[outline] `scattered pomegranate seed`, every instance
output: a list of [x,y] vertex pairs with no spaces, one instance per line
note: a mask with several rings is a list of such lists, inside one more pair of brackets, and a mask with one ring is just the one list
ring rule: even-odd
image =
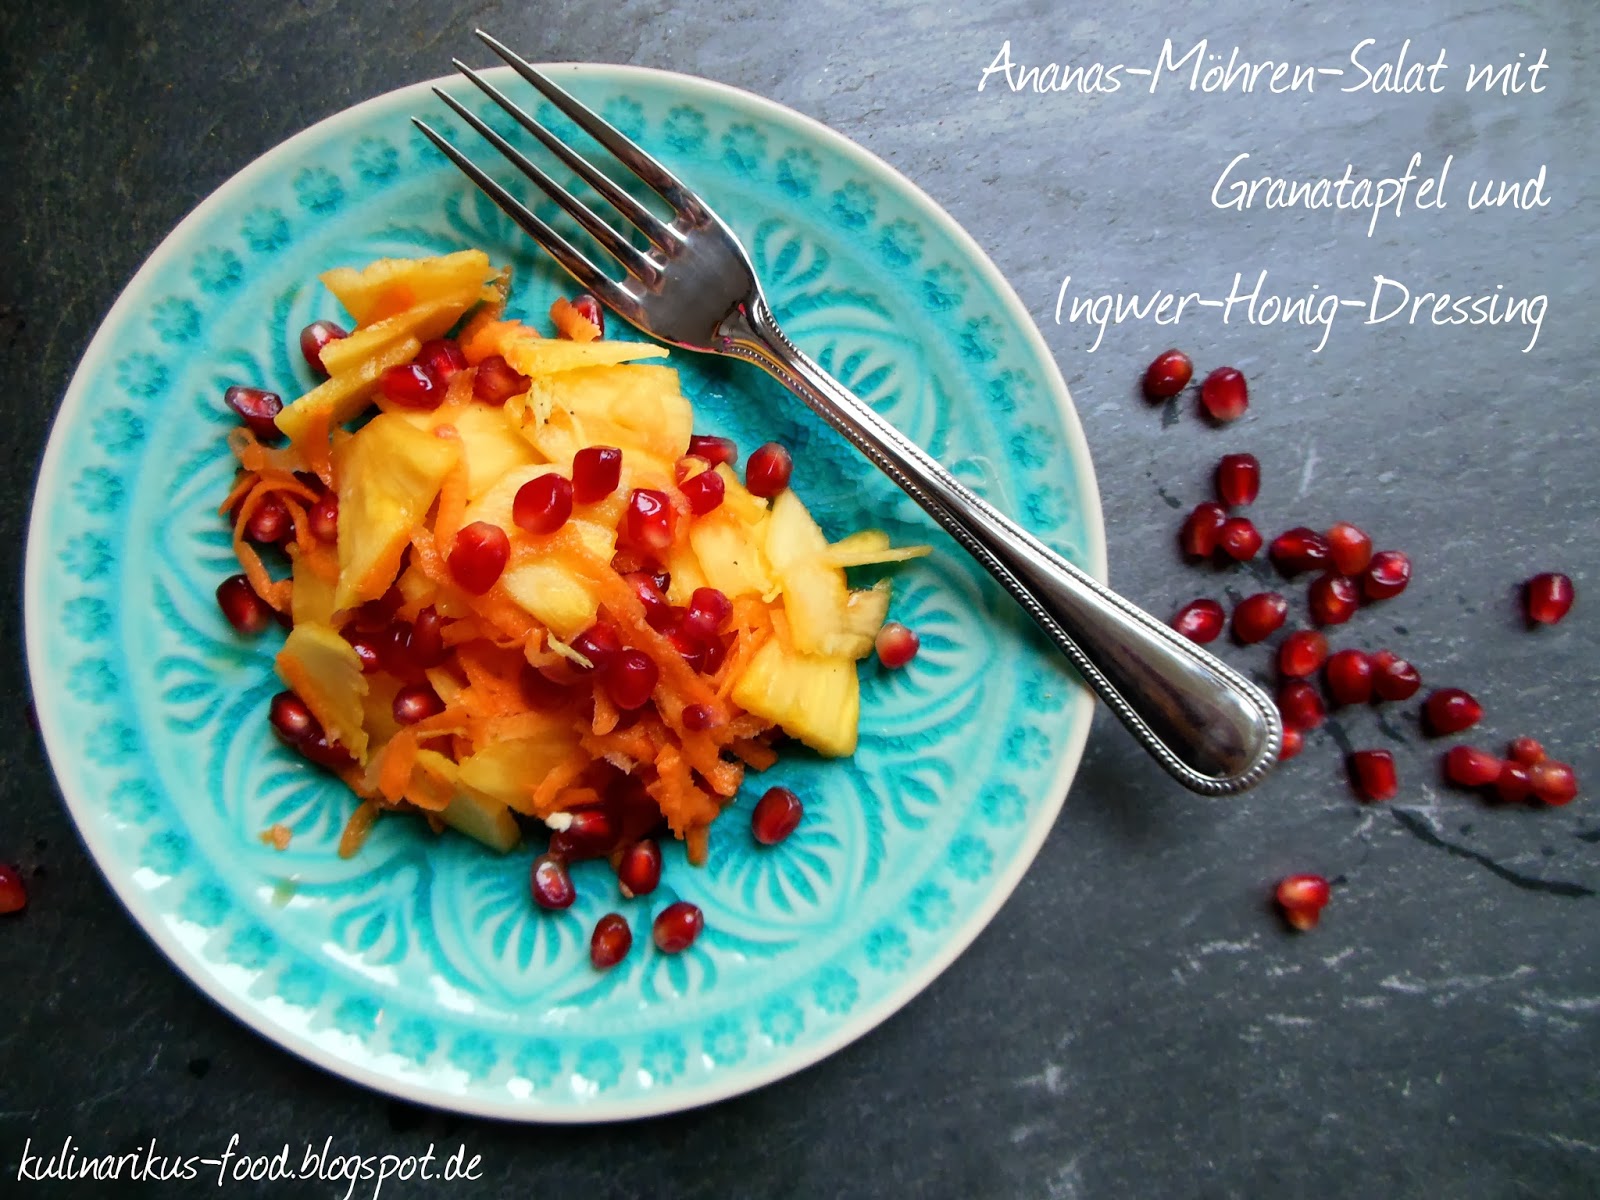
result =
[[617,864],[617,875],[622,896],[630,899],[653,892],[661,879],[663,864],[662,856],[658,843],[653,839],[647,838],[633,844],[624,851]]
[[454,339],[438,338],[423,343],[416,358],[417,363],[427,369],[439,384],[447,384],[451,377],[468,366],[468,362],[459,345]]
[[593,669],[603,671],[611,661],[623,648],[615,629],[607,624],[598,622],[572,641],[571,648],[590,662]]
[[1570,610],[1575,600],[1574,584],[1567,575],[1556,573],[1542,573],[1531,578],[1524,584],[1524,598],[1527,617],[1531,624],[1555,624],[1562,620]]
[[572,302],[572,306],[580,315],[597,329],[600,337],[604,336],[605,319],[603,307],[596,297],[590,293],[584,292],[577,295]]
[[[458,532],[448,558],[448,564],[452,577],[458,586],[473,595],[483,595],[500,579],[509,558],[510,544],[506,532],[497,525],[480,521],[471,523]],[[520,490],[516,502],[522,500]]]
[[445,706],[432,687],[426,684],[413,684],[402,688],[397,692],[392,703],[392,713],[395,721],[402,726],[414,724],[444,711]]
[[495,406],[501,405],[514,396],[524,394],[531,388],[531,380],[518,372],[500,355],[491,355],[478,362],[473,381],[473,392],[476,400]]
[[1349,774],[1352,785],[1362,799],[1368,801],[1387,801],[1398,793],[1398,781],[1394,762],[1391,752],[1384,750],[1361,750],[1349,756]]
[[1422,682],[1418,670],[1411,664],[1386,650],[1371,655],[1374,691],[1379,699],[1393,702],[1407,700],[1419,690]]
[[725,464],[731,467],[736,466],[738,459],[737,445],[733,440],[725,437],[704,435],[695,435],[690,438],[687,451],[688,455],[702,458],[714,467],[719,464]]
[[692,511],[697,515],[706,515],[721,506],[725,498],[725,483],[721,475],[709,469],[684,479],[679,485],[679,489],[687,500]]
[[404,653],[413,666],[424,671],[442,665],[446,656],[446,649],[443,639],[442,619],[436,609],[430,605],[420,611],[404,637]]
[[673,511],[669,499],[663,492],[652,489],[634,489],[629,498],[624,520],[624,528],[627,541],[636,547],[655,554],[668,550],[672,543]]
[[329,740],[320,729],[294,747],[306,760],[334,772],[340,772],[356,766],[355,759],[340,745]]
[[224,398],[229,408],[233,410],[256,437],[264,442],[272,443],[277,441],[281,435],[274,418],[284,409],[280,395],[259,388],[235,385],[227,388]]
[[417,362],[387,367],[378,378],[378,389],[389,403],[409,410],[433,410],[444,400],[445,388],[431,370]]
[[1363,651],[1346,649],[1334,653],[1327,661],[1324,678],[1329,695],[1339,705],[1365,704],[1371,700],[1373,693],[1373,666],[1371,658]]
[[25,909],[28,899],[26,888],[20,869],[15,865],[0,863],[0,916],[18,913]]
[[338,529],[338,498],[335,492],[330,491],[323,494],[308,512],[308,523],[310,531],[317,540],[325,544],[331,545],[337,543]]
[[587,504],[598,503],[614,493],[620,482],[622,452],[619,448],[607,446],[590,446],[579,450],[574,457],[571,482],[573,499],[579,503]]
[[1495,782],[1495,787],[1498,798],[1505,803],[1519,803],[1528,799],[1533,793],[1529,767],[1509,760],[1502,763],[1499,775]]
[[1193,364],[1189,356],[1176,349],[1169,349],[1155,358],[1145,372],[1143,383],[1146,396],[1152,399],[1166,399],[1176,395],[1188,385],[1193,375]]
[[1571,766],[1562,762],[1547,759],[1527,767],[1529,781],[1534,793],[1541,801],[1550,806],[1562,806],[1574,799],[1579,791],[1575,773]]
[[1208,415],[1213,419],[1220,422],[1232,421],[1243,415],[1248,406],[1248,390],[1244,376],[1236,368],[1222,367],[1211,372],[1202,383],[1200,393],[1200,403]]
[[522,485],[514,497],[512,514],[514,523],[520,528],[532,534],[543,535],[554,533],[567,523],[571,515],[574,496],[573,484],[566,477],[553,473],[539,476]]
[[1304,735],[1298,730],[1286,727],[1283,732],[1281,745],[1278,757],[1280,761],[1286,761],[1295,757],[1302,751],[1304,744]]
[[1328,654],[1327,638],[1316,630],[1298,630],[1289,634],[1280,645],[1278,655],[1278,667],[1280,674],[1288,678],[1307,678],[1314,674],[1326,661]]
[[349,336],[346,330],[331,322],[318,320],[306,325],[299,336],[299,344],[303,357],[313,369],[323,374],[328,374],[322,362],[322,350],[329,343]]
[[305,740],[322,732],[320,725],[302,699],[291,690],[275,694],[269,705],[269,721],[275,733],[283,743],[291,747],[296,747]]
[[732,605],[726,595],[718,589],[709,587],[696,588],[678,626],[686,636],[698,641],[707,642],[721,632],[732,614]]
[[1344,575],[1330,573],[1320,576],[1312,582],[1308,591],[1308,603],[1313,619],[1320,625],[1342,624],[1352,617],[1360,605],[1360,592],[1355,582]]
[[1298,931],[1307,931],[1315,926],[1330,899],[1330,885],[1323,876],[1312,874],[1297,874],[1285,878],[1276,886],[1275,899],[1288,923]]
[[1325,536],[1335,569],[1342,575],[1358,576],[1368,567],[1372,556],[1372,542],[1370,536],[1349,522],[1341,522],[1330,527]]
[[763,794],[752,812],[752,831],[755,838],[761,844],[771,846],[783,841],[794,831],[802,819],[804,811],[802,803],[794,792],[785,787],[772,787]]
[[695,904],[680,900],[669,905],[654,919],[652,932],[655,945],[664,953],[678,953],[691,946],[702,930],[704,922],[703,913]]
[[347,635],[347,639],[360,660],[362,674],[370,674],[382,669],[382,659],[377,636],[365,633],[352,633]]
[[570,874],[564,861],[557,856],[547,853],[535,859],[531,872],[531,890],[533,898],[540,907],[549,910],[563,910],[571,906],[577,896]]
[[634,590],[643,608],[646,621],[652,628],[665,633],[676,624],[677,617],[662,591],[650,574],[642,571],[626,573],[624,577]]
[[1513,740],[1508,746],[1508,758],[1525,766],[1533,766],[1545,760],[1547,756],[1544,746],[1532,737],[1522,736]]
[[1215,474],[1215,485],[1219,500],[1228,507],[1239,507],[1251,505],[1258,498],[1260,486],[1260,464],[1254,455],[1246,453],[1235,453],[1222,456],[1218,463]]
[[1430,693],[1423,705],[1424,725],[1432,736],[1446,736],[1461,732],[1475,725],[1481,719],[1483,710],[1479,702],[1466,691],[1456,688],[1443,688]]
[[1199,504],[1186,518],[1179,535],[1180,545],[1185,555],[1192,559],[1207,559],[1216,551],[1222,530],[1228,519],[1226,511],[1216,502],[1205,501]]
[[600,918],[591,934],[590,957],[593,967],[598,970],[608,969],[623,960],[632,948],[632,933],[627,921],[618,913],[608,913]]
[[1287,600],[1280,594],[1269,591],[1248,596],[1236,606],[1232,618],[1233,635],[1243,644],[1250,644],[1261,641],[1275,632],[1283,625],[1287,615]]
[[623,651],[612,659],[607,668],[605,678],[607,693],[620,710],[638,709],[649,700],[659,679],[659,669],[654,661],[642,651],[630,648]]
[[1170,623],[1173,628],[1190,640],[1200,644],[1210,643],[1219,636],[1224,626],[1225,614],[1219,602],[1208,598],[1200,598],[1187,603],[1175,614]]
[[746,487],[753,495],[764,498],[773,498],[789,486],[793,464],[789,451],[777,443],[766,443],[752,453],[746,465]]
[[244,536],[246,540],[262,545],[285,544],[294,538],[294,521],[286,505],[276,494],[268,494],[257,505],[245,525]]
[[714,728],[720,723],[716,712],[710,705],[695,704],[684,707],[681,718],[685,729],[694,732],[700,732]]
[[1447,780],[1459,786],[1473,788],[1493,784],[1501,775],[1502,762],[1499,758],[1483,750],[1467,745],[1458,745],[1450,749],[1444,757],[1444,769]]
[[[891,621],[884,624],[874,639],[874,649],[880,665],[887,669],[900,669],[916,657],[920,649],[920,635],[901,623]],[[1220,631],[1221,611],[1218,605],[1217,627]]]
[[258,635],[273,622],[274,610],[256,593],[245,575],[238,574],[226,578],[216,589],[217,602],[225,618],[238,633],[245,635]]
[[1321,727],[1326,718],[1326,710],[1321,696],[1311,684],[1302,680],[1292,680],[1282,685],[1278,692],[1277,703],[1285,728],[1305,732]]
[[1291,577],[1302,572],[1321,568],[1331,560],[1331,548],[1323,535],[1303,526],[1292,528],[1279,535],[1269,547],[1269,556],[1282,573]]
[[581,861],[608,856],[615,848],[620,832],[616,822],[606,808],[588,807],[569,811],[570,822],[566,828],[552,834],[549,843],[549,853],[564,862]]
[[1237,561],[1246,561],[1254,557],[1263,544],[1262,536],[1250,520],[1243,517],[1230,517],[1224,523],[1218,535],[1218,545],[1224,554]]
[[1369,599],[1380,600],[1393,597],[1405,590],[1411,575],[1411,564],[1407,555],[1398,551],[1382,551],[1374,555],[1362,579],[1363,590]]

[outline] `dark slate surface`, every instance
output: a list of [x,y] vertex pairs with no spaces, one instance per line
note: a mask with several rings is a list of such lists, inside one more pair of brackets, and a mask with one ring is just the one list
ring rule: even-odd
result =
[[[58,399],[101,314],[160,237],[218,183],[284,137],[358,100],[444,70],[480,21],[537,58],[641,62],[751,88],[830,124],[887,159],[949,208],[1013,281],[1053,347],[1076,397],[1100,474],[1115,583],[1162,613],[1198,592],[1255,587],[1247,573],[1210,579],[1179,564],[1170,536],[1221,451],[1250,448],[1265,462],[1264,526],[1352,519],[1415,558],[1412,590],[1339,631],[1345,644],[1397,647],[1432,681],[1470,686],[1486,704],[1485,743],[1532,731],[1592,780],[1600,777],[1594,722],[1600,628],[1589,595],[1561,628],[1524,632],[1512,604],[1515,583],[1540,568],[1565,569],[1588,593],[1600,577],[1592,357],[1596,28],[1593,0],[1521,3],[1061,5],[1017,0],[953,7],[886,3],[501,5],[305,0],[269,5],[71,1],[0,7],[0,262],[4,490],[0,498],[0,561],[18,581],[31,480]],[[399,1106],[305,1066],[214,1010],[134,929],[80,849],[33,734],[17,714],[0,745],[0,856],[24,863],[34,892],[27,916],[0,921],[0,1192],[12,1193],[24,1140],[126,1151],[152,1137],[183,1153],[216,1153],[236,1130],[261,1148],[335,1138],[369,1154],[463,1141],[487,1163],[481,1184],[387,1194],[1125,1196],[1585,1196],[1600,1190],[1600,970],[1596,800],[1558,811],[1502,811],[1441,787],[1409,705],[1387,716],[1341,715],[1289,767],[1247,798],[1209,803],[1178,793],[1102,713],[1064,814],[1032,870],[986,934],[925,994],[867,1038],[796,1077],[711,1110],[615,1128],[545,1129],[486,1124]],[[1536,350],[1517,328],[1362,327],[1349,308],[1321,354],[1306,330],[1188,318],[1176,331],[1130,321],[1104,335],[1048,323],[1063,274],[1079,293],[1197,290],[1216,295],[1265,267],[1273,288],[1366,298],[1375,271],[1424,289],[1549,295]],[[1413,62],[1448,48],[1450,91],[1438,96],[1339,95],[1325,76],[1315,95],[1011,94],[975,85],[1007,37],[1019,62],[1153,63],[1163,38],[1336,67],[1366,37],[1373,66],[1413,37]],[[1216,211],[1206,200],[1222,164],[1244,149],[1259,173],[1395,175],[1418,150],[1426,173],[1454,154],[1449,209],[1384,218],[1370,239],[1355,214]],[[1205,427],[1186,402],[1164,417],[1133,394],[1143,363],[1172,341],[1250,374],[1253,411],[1225,432]],[[1264,906],[1273,879],[1304,868],[1341,880],[1322,928],[1291,936]],[[1461,94],[1466,63],[1550,48],[1542,95],[1487,99]],[[1404,782],[1395,803],[1363,810],[1340,782],[1339,744],[1392,747]],[[1467,212],[1466,180],[1531,174],[1548,163],[1547,205],[1532,213]],[[19,603],[2,608],[4,690],[23,696]],[[199,1194],[195,1185],[116,1194]]]

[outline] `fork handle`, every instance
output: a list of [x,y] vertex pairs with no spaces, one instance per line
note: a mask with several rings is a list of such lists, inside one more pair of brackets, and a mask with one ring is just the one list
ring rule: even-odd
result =
[[1233,794],[1254,785],[1275,765],[1283,731],[1275,705],[1261,690],[1231,668],[1086,574],[973,492],[791,343],[758,291],[721,324],[718,349],[760,365],[839,431],[925,510],[1009,591],[1149,753],[1173,776],[1195,792],[1213,795]]

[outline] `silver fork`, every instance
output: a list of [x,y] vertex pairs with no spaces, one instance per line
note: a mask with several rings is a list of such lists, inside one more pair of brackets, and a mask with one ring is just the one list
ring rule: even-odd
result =
[[459,59],[454,65],[649,241],[642,250],[455,98],[436,87],[439,97],[578,223],[624,272],[615,280],[424,121],[414,122],[461,170],[589,292],[646,334],[680,348],[743,358],[773,375],[841,433],[922,507],[1009,591],[1141,743],[1174,777],[1196,792],[1217,795],[1239,792],[1261,780],[1275,762],[1283,733],[1275,706],[1262,691],[1233,670],[1089,576],[971,491],[794,346],[777,326],[743,246],[718,216],[659,162],[493,37],[480,30],[476,34],[523,78],[667,203],[674,217],[664,222]]

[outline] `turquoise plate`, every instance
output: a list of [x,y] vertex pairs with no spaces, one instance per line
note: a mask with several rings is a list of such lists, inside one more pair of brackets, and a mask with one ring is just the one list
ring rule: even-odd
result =
[[[866,525],[936,546],[933,556],[894,571],[893,615],[922,633],[922,655],[897,674],[864,662],[860,751],[845,762],[792,753],[759,782],[791,785],[808,804],[802,828],[779,848],[759,849],[749,833],[750,792],[714,827],[708,866],[694,870],[672,846],[661,889],[625,903],[599,863],[577,868],[578,903],[559,916],[536,911],[526,890],[532,847],[503,858],[409,819],[385,819],[353,861],[334,853],[353,801],[342,786],[277,746],[265,721],[279,634],[242,642],[219,616],[212,590],[235,567],[216,507],[231,478],[222,390],[241,381],[296,395],[312,382],[295,344],[309,319],[341,316],[315,276],[330,266],[477,246],[517,268],[513,310],[537,320],[569,284],[411,128],[411,115],[448,116],[422,83],[361,104],[285,142],[223,185],[167,238],[124,291],[83,358],[55,424],[37,487],[26,564],[27,651],[38,713],[60,786],[89,849],[129,911],[177,966],[223,1007],[293,1052],[362,1084],[450,1110],[541,1121],[597,1121],[673,1111],[743,1092],[808,1065],[869,1030],[924,988],[986,925],[1034,857],[1062,803],[1090,727],[1091,698],[1005,596],[903,496],[777,385],[742,364],[673,354],[702,430],[729,433],[747,448],[774,437],[795,451],[794,485],[832,537]],[[1063,381],[1022,305],[978,247],[925,194],[844,137],[766,100],[697,79],[620,66],[567,66],[558,76],[709,198],[747,244],[780,318],[802,347],[963,478],[1096,576],[1105,576],[1103,533],[1091,463]],[[651,915],[680,896],[704,908],[707,930],[690,952],[666,957],[650,945]],[[587,962],[588,931],[611,909],[631,920],[636,948],[619,967],[600,975]],[[280,821],[295,832],[286,852],[264,845],[259,834]],[[477,107],[484,99],[458,80],[446,85]],[[503,70],[500,84],[533,97]]]

